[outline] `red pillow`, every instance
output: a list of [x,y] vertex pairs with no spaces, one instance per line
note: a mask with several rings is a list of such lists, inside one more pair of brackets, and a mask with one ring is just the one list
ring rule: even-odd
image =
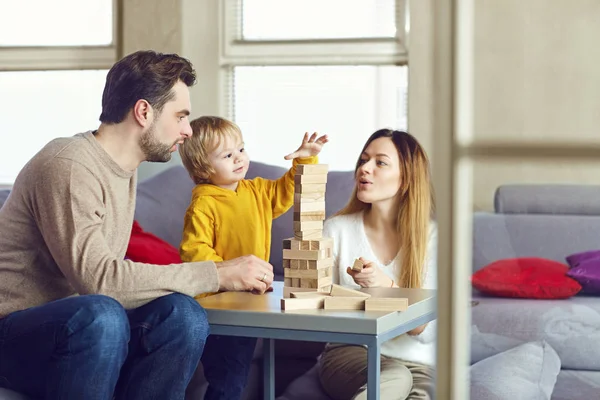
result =
[[177,264],[182,263],[178,250],[167,242],[150,233],[143,230],[137,221],[134,220],[131,235],[126,254],[126,257],[133,261],[137,262],[161,265]]
[[495,261],[479,270],[472,275],[472,285],[481,292],[492,295],[503,297],[529,298],[540,299],[562,299],[570,297],[578,293],[583,288],[577,281],[567,276],[568,266],[559,262],[542,258],[531,257],[527,258],[514,258]]

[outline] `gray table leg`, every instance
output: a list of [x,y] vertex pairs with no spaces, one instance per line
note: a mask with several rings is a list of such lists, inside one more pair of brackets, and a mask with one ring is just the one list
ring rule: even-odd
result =
[[380,344],[376,336],[368,345],[368,371],[367,392],[367,396],[368,400],[380,400]]
[[275,398],[274,364],[274,339],[268,339],[264,338],[263,341],[263,398],[266,400],[274,400]]

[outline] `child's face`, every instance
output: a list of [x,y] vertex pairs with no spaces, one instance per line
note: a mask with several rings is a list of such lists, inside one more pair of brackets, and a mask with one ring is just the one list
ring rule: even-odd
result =
[[242,138],[225,137],[221,142],[220,145],[213,150],[209,155],[210,162],[215,172],[209,178],[211,183],[224,188],[235,190],[239,181],[243,179],[247,172],[249,164],[249,158],[244,148],[244,144]]

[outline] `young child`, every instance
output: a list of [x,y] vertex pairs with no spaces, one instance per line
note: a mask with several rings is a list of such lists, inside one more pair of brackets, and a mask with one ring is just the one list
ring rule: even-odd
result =
[[182,162],[196,185],[192,192],[191,201],[185,216],[183,236],[180,246],[180,254],[183,261],[212,260],[218,262],[252,254],[268,262],[270,253],[272,220],[287,212],[294,203],[294,177],[297,164],[317,164],[317,156],[328,139],[326,134],[318,138],[315,132],[310,137],[305,133],[301,146],[294,152],[285,156],[286,160],[293,160],[291,169],[276,181],[258,177],[250,180],[244,179],[249,167],[249,156],[245,150],[241,131],[235,123],[218,117],[205,116],[191,121],[192,135],[179,148]]

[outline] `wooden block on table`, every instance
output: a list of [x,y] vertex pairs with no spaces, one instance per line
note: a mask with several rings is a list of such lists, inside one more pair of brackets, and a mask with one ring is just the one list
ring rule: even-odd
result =
[[293,227],[294,231],[301,231],[322,230],[323,228],[323,220],[319,220],[317,221],[294,221],[293,223]]
[[329,294],[325,292],[311,291],[297,292],[299,291],[294,291],[290,293],[290,297],[293,298],[301,298],[318,297],[329,296]]
[[316,174],[312,175],[295,175],[294,180],[296,185],[297,184],[322,184],[327,183],[327,174]]
[[406,311],[408,307],[408,298],[379,298],[371,297],[366,300],[365,305],[365,310],[368,311]]
[[366,297],[324,297],[324,308],[331,310],[364,310]]
[[310,250],[333,249],[333,238],[326,237],[316,240],[308,240],[300,241],[300,250]]
[[290,261],[290,268],[293,269],[309,269],[309,260],[293,259],[288,261]]
[[322,230],[311,230],[309,231],[300,231],[294,232],[294,237],[298,240],[314,240],[321,239],[322,237]]
[[309,297],[305,298],[281,298],[281,310],[290,310],[313,309],[319,309],[323,308],[325,297]]
[[332,281],[332,276],[323,277],[316,279],[304,278],[300,279],[300,288],[308,288],[315,289],[329,293],[326,288],[330,288]]
[[326,184],[295,184],[295,193],[319,193],[324,196],[326,191]]
[[293,215],[293,220],[296,221],[302,222],[309,221],[323,221],[325,218],[325,211],[311,211],[307,212],[294,212]]
[[322,202],[306,202],[294,203],[293,208],[294,212],[304,213],[309,212],[325,212],[326,210],[326,206],[324,201]]
[[357,257],[354,262],[352,268],[352,270],[360,272],[363,268],[364,267],[364,263],[359,259]]
[[300,164],[296,166],[296,175],[321,174],[326,174],[328,171],[328,164]]
[[331,289],[330,294],[333,297],[361,297],[368,298],[372,296],[370,294],[347,288],[344,287],[340,285],[334,284]]
[[290,298],[292,292],[296,293],[301,292],[308,292],[315,293],[321,291],[319,292],[329,293],[322,290],[310,288],[302,288],[298,287],[284,286],[283,295],[284,298]]
[[312,192],[314,193],[308,192],[310,193],[295,193],[294,196],[294,203],[298,203],[303,202],[307,203],[314,202],[324,202],[325,200],[325,193],[323,192]]
[[316,250],[293,250],[283,249],[283,259],[298,260],[318,260],[326,258],[328,249]]

